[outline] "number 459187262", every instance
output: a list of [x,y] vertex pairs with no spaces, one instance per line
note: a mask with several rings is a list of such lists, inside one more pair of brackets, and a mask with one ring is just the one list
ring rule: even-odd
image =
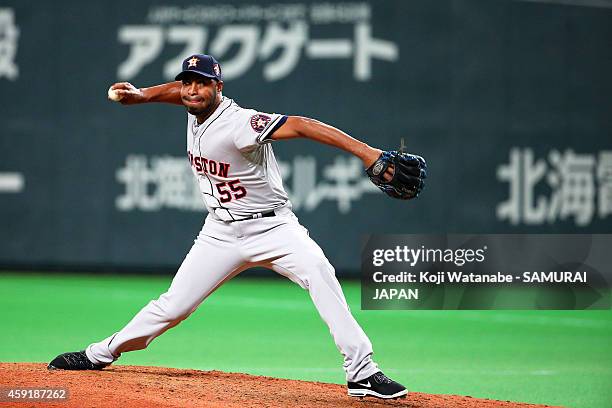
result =
[[239,184],[241,180],[236,179],[226,182],[222,182],[216,183],[216,187],[218,192],[220,196],[219,200],[223,203],[226,203],[233,200],[237,200],[246,196],[247,192],[245,188]]

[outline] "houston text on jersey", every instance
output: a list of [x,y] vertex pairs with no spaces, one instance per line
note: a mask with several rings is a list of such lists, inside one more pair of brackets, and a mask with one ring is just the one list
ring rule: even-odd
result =
[[221,177],[227,178],[230,166],[230,164],[228,163],[219,162],[202,157],[198,156],[194,156],[191,152],[188,152],[188,158],[191,166],[195,168],[198,173],[207,173]]

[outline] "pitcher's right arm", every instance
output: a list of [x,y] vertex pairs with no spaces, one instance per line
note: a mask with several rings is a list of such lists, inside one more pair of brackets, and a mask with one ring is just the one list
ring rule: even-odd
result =
[[175,81],[171,82],[144,88],[137,88],[129,82],[114,83],[111,87],[111,89],[115,90],[121,99],[118,102],[124,105],[128,105],[137,104],[157,102],[174,104],[179,105],[183,105],[180,94],[181,86],[181,81]]

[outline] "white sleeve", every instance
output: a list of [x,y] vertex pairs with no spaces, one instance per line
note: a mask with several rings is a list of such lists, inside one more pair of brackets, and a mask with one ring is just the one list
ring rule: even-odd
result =
[[241,116],[236,130],[234,133],[234,140],[236,147],[240,150],[250,149],[264,143],[271,142],[270,136],[279,128],[284,124],[287,119],[287,115],[263,113],[252,110],[246,110]]

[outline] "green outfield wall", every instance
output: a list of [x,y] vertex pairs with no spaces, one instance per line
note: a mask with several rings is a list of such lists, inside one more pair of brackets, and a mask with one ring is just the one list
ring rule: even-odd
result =
[[186,115],[182,107],[158,105],[123,107],[106,100],[108,85],[123,80],[142,87],[171,80],[179,69],[181,59],[195,52],[213,53],[220,61],[226,78],[224,93],[242,105],[264,111],[313,117],[336,126],[374,146],[385,149],[398,148],[403,137],[406,148],[427,158],[431,172],[423,195],[413,202],[392,201],[379,193],[366,179],[358,161],[339,151],[304,140],[279,142],[274,147],[297,215],[341,274],[357,274],[360,262],[360,236],[371,233],[610,233],[612,222],[612,10],[606,1],[517,1],[437,0],[340,2],[204,1],[110,1],[98,2],[56,1],[30,2],[7,0],[0,7],[0,265],[13,267],[102,268],[115,269],[175,268],[186,253],[206,214],[188,166],[185,144]]

